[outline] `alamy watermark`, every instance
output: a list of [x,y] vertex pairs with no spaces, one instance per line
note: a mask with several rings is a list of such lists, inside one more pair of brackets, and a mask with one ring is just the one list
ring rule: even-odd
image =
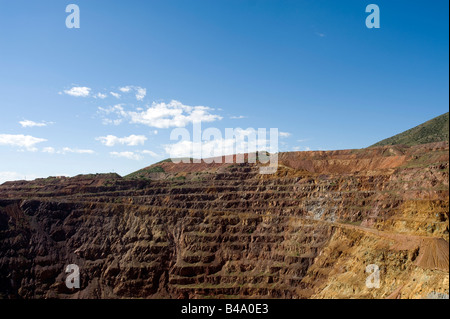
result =
[[[68,4],[65,9],[66,13],[70,13],[66,18],[65,24],[68,29],[76,28],[76,29],[80,28],[80,9],[78,5],[74,4]],[[380,27],[380,9],[378,5],[374,4],[368,4],[365,9],[366,13],[371,13],[366,17],[365,24],[366,22],[366,27],[370,29],[374,28],[379,29]]]
[[260,163],[259,174],[275,174],[278,168],[278,141],[279,133],[277,128],[271,128],[268,130],[264,128],[255,129],[251,128],[244,129],[238,128],[225,128],[225,137],[218,128],[211,127],[202,131],[201,122],[194,122],[192,133],[186,128],[177,128],[173,129],[170,135],[170,141],[178,141],[178,143],[169,146],[167,150],[170,155],[170,159],[175,163],[205,163],[209,164],[214,163],[242,163],[246,162],[255,164]]
[[433,291],[428,294],[425,299],[449,299],[449,294],[440,292],[437,292]]
[[74,4],[69,4],[68,6],[67,4],[65,11],[70,14],[66,17],[66,22],[65,20],[66,27],[70,29],[75,28],[80,28],[80,9],[78,5]]
[[366,278],[366,287],[370,289],[376,288],[380,288],[380,270],[378,265],[374,264],[371,264],[366,267],[366,273],[367,273],[371,274]]
[[366,27],[370,29],[375,28],[380,28],[380,9],[378,5],[374,4],[368,4],[366,8],[366,13],[371,13],[367,16],[366,21]]
[[72,289],[74,288],[79,289],[80,287],[80,274],[79,267],[75,264],[70,264],[66,267],[65,272],[69,274],[66,278],[65,283],[67,288]]

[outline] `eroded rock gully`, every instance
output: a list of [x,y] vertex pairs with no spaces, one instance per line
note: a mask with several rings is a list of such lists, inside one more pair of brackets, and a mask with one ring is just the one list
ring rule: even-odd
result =
[[[399,146],[347,151],[280,153],[280,166],[276,175],[260,175],[254,164],[186,164],[160,163],[158,172],[131,179],[112,174],[42,179],[31,182],[9,182],[0,186],[0,298],[236,298],[424,298],[433,293],[448,293],[449,283],[448,230],[449,224],[448,143],[436,143],[412,147]],[[80,267],[82,288],[69,290],[65,284],[65,266],[73,263]],[[366,287],[366,267],[375,263],[381,270],[381,288],[371,289]]]

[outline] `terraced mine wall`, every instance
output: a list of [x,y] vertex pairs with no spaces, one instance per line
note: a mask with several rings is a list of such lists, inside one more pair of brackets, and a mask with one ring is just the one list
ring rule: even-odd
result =
[[[6,183],[0,186],[0,298],[319,298],[424,298],[437,293],[448,294],[449,283],[448,248],[449,233],[448,142],[409,147],[395,146],[346,151],[281,153],[277,175],[261,175],[255,164],[175,164],[167,162],[156,164],[125,179],[113,173]],[[69,289],[65,284],[67,264],[77,264],[80,270],[81,287]],[[376,265],[380,272],[380,288],[371,288],[366,285],[368,265]]]

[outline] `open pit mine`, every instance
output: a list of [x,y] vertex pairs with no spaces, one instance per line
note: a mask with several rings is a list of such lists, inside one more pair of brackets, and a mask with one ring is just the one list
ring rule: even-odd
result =
[[[0,185],[0,298],[294,298],[430,298],[449,294],[449,145],[448,140],[412,145],[403,144],[385,145],[353,150],[295,152],[279,153],[279,166],[275,175],[260,175],[258,164],[245,163],[223,164],[160,162],[124,177],[114,174],[98,174],[9,182]],[[66,266],[76,264],[80,273],[80,288],[68,288],[66,284]],[[378,272],[378,284],[373,286],[374,271]]]

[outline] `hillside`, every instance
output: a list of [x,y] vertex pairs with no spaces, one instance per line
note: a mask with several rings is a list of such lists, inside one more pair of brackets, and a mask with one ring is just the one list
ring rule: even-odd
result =
[[372,147],[382,146],[389,145],[398,145],[400,144],[409,146],[428,143],[444,141],[449,141],[449,114],[448,112],[408,130],[396,135],[381,141],[371,146]]

